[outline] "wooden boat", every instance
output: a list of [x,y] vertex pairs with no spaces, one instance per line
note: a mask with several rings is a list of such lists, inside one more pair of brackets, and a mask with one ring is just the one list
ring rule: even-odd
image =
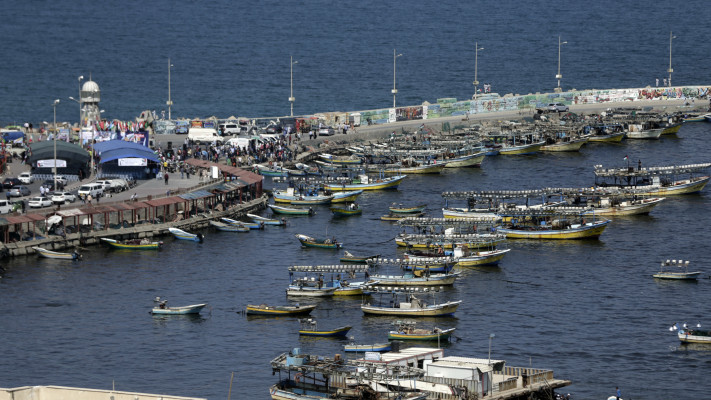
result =
[[221,231],[232,232],[249,232],[250,228],[241,224],[229,224],[217,221],[209,221],[210,225]]
[[583,214],[588,215],[593,215],[591,214],[610,216],[635,215],[647,214],[651,212],[651,210],[664,200],[665,198],[649,197],[647,198],[631,199],[605,205],[591,209],[593,210],[584,211]]
[[333,337],[345,337],[347,333],[352,327],[350,326],[345,326],[333,329],[327,330],[321,330],[318,328],[316,320],[310,318],[306,319],[301,319],[301,328],[299,331],[299,335],[306,336]]
[[399,213],[401,214],[395,213],[389,213],[389,214],[381,216],[380,219],[384,221],[398,221],[405,218],[412,217],[420,217],[425,214],[423,213],[409,214]]
[[295,205],[316,205],[329,204],[334,196],[332,195],[324,196],[326,195],[317,195],[313,196],[303,196],[299,198],[291,200],[290,204]]
[[285,207],[273,204],[267,204],[273,212],[277,214],[288,215],[313,215],[314,213],[313,208],[295,208]]
[[75,260],[81,259],[81,255],[76,251],[69,253],[65,253],[49,250],[39,247],[32,247],[32,249],[36,251],[39,256],[42,257],[52,259]]
[[365,256],[356,256],[347,251],[344,251],[344,255],[340,258],[340,262],[347,264],[366,264],[372,260],[377,260],[380,256],[380,254]]
[[527,144],[507,145],[499,149],[499,155],[522,155],[533,154],[541,150],[541,147],[546,143],[541,141]]
[[602,220],[600,221],[584,222],[572,224],[564,224],[559,227],[552,225],[534,227],[529,225],[519,225],[516,223],[509,224],[504,227],[497,228],[497,232],[504,234],[510,239],[534,239],[557,240],[583,239],[596,238],[600,236],[610,222],[610,220]]
[[346,157],[338,157],[327,153],[319,154],[319,157],[329,163],[341,165],[356,165],[362,163],[362,159],[358,157],[354,156]]
[[635,189],[637,195],[650,196],[656,196],[679,195],[699,192],[708,184],[711,176],[693,176],[693,174],[707,168],[711,167],[711,163],[705,163],[669,166],[655,166],[642,168],[640,161],[637,168],[632,167],[622,168],[605,168],[601,165],[596,165],[594,170],[596,187],[619,187]]
[[315,166],[311,166],[306,164],[300,163],[296,163],[295,166],[298,170],[305,171],[307,175],[321,175],[321,172],[319,168]]
[[418,249],[431,249],[441,247],[446,250],[451,250],[456,246],[461,246],[466,245],[469,249],[491,248],[502,242],[507,238],[503,234],[454,234],[453,235],[443,234],[432,235],[426,234],[400,234],[395,239],[396,246]]
[[[427,304],[413,293],[409,292],[404,293],[391,291],[379,292],[381,296],[381,305],[374,305],[366,300],[361,306],[361,310],[368,315],[386,315],[403,316],[420,317],[431,316],[444,316],[453,315],[462,301],[460,300],[436,304]],[[389,300],[389,303],[382,302],[382,295],[386,295]]]
[[247,217],[251,218],[254,222],[261,223],[265,225],[269,225],[282,226],[286,225],[286,220],[284,219],[272,219],[249,213],[247,213]]
[[369,278],[376,282],[372,285],[383,286],[403,286],[407,287],[416,286],[420,287],[429,286],[448,286],[453,285],[455,281],[460,275],[460,273],[444,273],[426,274],[424,271],[418,270],[413,273],[407,273],[400,275],[373,275]]
[[414,206],[405,206],[401,204],[397,205],[394,204],[389,207],[389,211],[392,213],[403,214],[409,214],[422,213],[427,205],[425,204]]
[[361,189],[359,190],[348,191],[335,193],[333,199],[332,197],[331,203],[337,203],[354,202],[360,194],[361,194],[365,191]]
[[455,248],[453,256],[457,266],[460,267],[485,266],[497,265],[511,249],[501,249],[482,251],[470,251],[469,249]]
[[195,314],[199,313],[207,304],[206,303],[175,307],[169,307],[167,304],[167,300],[162,300],[158,296],[154,301],[159,304],[156,307],[152,308],[151,313],[155,315],[174,315]]
[[162,241],[157,241],[153,242],[147,239],[137,239],[121,241],[116,240],[108,238],[101,238],[102,241],[108,245],[113,248],[121,249],[140,250],[153,250],[160,249],[163,243]]
[[366,167],[367,172],[379,172],[390,175],[415,174],[438,174],[443,171],[447,164],[446,162],[438,162],[430,164],[407,165],[395,164],[388,164],[384,165],[380,164],[371,164]]
[[358,178],[350,180],[349,182],[326,184],[324,185],[324,189],[336,192],[337,191],[368,190],[373,190],[396,189],[399,185],[407,176],[405,175],[399,175],[374,179],[371,178],[366,175],[360,175]]
[[445,168],[456,168],[475,167],[479,167],[485,158],[487,153],[483,151],[467,155],[452,158],[448,158],[443,161],[446,161]]
[[[662,262],[660,270],[658,273],[652,275],[654,278],[672,280],[697,280],[702,271],[697,271],[689,272],[688,268],[690,261],[674,260],[666,260],[666,262]],[[675,266],[679,270],[672,270]]]
[[479,218],[484,217],[495,218],[499,215],[494,212],[492,212],[488,209],[475,209],[452,207],[447,208],[442,209],[444,219],[445,218]]
[[285,177],[289,175],[288,170],[285,169],[279,166],[275,166],[271,167],[260,164],[255,164],[254,169],[257,173],[264,176],[281,177]]
[[390,331],[388,334],[388,340],[404,340],[427,341],[447,341],[456,328],[442,329],[435,327],[431,329],[415,328],[416,323],[413,321],[398,321],[393,324],[397,326],[396,330]]
[[191,241],[198,242],[202,242],[204,238],[201,233],[195,234],[190,233],[174,227],[169,227],[168,229],[171,234],[173,234],[176,239],[186,240]]
[[697,329],[692,329],[685,326],[687,324],[684,324],[684,328],[678,329],[677,335],[679,340],[683,343],[696,343],[711,344],[711,331],[698,329],[701,325],[697,325]]
[[701,114],[699,115],[691,115],[683,119],[683,122],[703,122],[707,120],[707,116],[711,117],[711,114]]
[[663,127],[662,135],[677,134],[681,127],[683,123],[684,122],[678,122],[676,123],[667,124],[665,127]]
[[548,144],[543,145],[540,149],[541,151],[556,152],[566,152],[579,151],[582,146],[588,142],[589,138],[585,137],[565,141],[567,140],[558,141],[554,143]]
[[343,245],[333,238],[331,239],[318,239],[307,235],[301,234],[295,234],[295,237],[301,242],[302,246],[307,247],[311,247],[333,249],[337,249]]
[[331,207],[330,209],[332,213],[336,216],[345,216],[362,215],[362,208],[358,205],[355,202],[346,207]]
[[625,138],[626,134],[623,130],[622,132],[615,132],[603,134],[597,134],[588,136],[588,141],[591,142],[621,142]]
[[283,316],[300,315],[309,314],[312,310],[316,308],[316,305],[308,305],[302,306],[298,305],[294,306],[270,306],[265,304],[255,305],[248,304],[246,307],[246,315],[251,315]]
[[[368,279],[368,274],[369,266],[366,265],[342,264],[336,265],[297,265],[288,267],[291,284],[290,282],[289,290],[295,290],[300,289],[313,291],[313,289],[305,289],[310,288],[322,289],[326,291],[330,289],[335,289],[332,294],[335,296],[348,296],[361,295],[364,293],[363,289]],[[364,273],[365,281],[350,281],[356,278],[356,273]],[[297,295],[307,295],[299,292]]]
[[310,191],[303,193],[295,192],[293,188],[289,188],[285,191],[273,191],[272,193],[275,202],[282,203],[289,203],[295,205],[310,205],[329,204],[334,197],[334,195],[330,195],[320,194],[314,191]]
[[646,129],[643,124],[629,124],[628,132],[627,130],[626,135],[627,139],[659,139],[664,129],[662,128],[656,128]]
[[314,297],[328,297],[333,296],[335,291],[336,291],[337,287],[328,287],[324,286],[320,287],[314,286],[309,286],[297,284],[292,284],[287,287],[286,292],[287,296]]
[[344,352],[383,352],[391,350],[391,345],[388,341],[388,343],[376,344],[356,344],[352,343],[344,346]]
[[246,227],[249,229],[264,229],[264,223],[260,222],[250,222],[235,220],[230,218],[224,217],[219,218],[225,223],[229,225],[235,226]]

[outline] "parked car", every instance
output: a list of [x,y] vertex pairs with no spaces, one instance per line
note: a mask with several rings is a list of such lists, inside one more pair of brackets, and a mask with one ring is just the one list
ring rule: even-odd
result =
[[28,205],[31,208],[38,208],[50,206],[52,205],[52,201],[47,197],[39,196],[37,197],[29,198]]
[[570,108],[566,105],[561,103],[551,103],[549,104],[548,104],[547,108],[549,112],[568,112]]
[[57,175],[56,178],[57,182],[62,184],[60,185],[63,187],[67,185],[68,181],[67,177],[64,175]]
[[51,197],[51,199],[52,203],[56,204],[60,204],[71,203],[75,202],[77,198],[76,195],[75,195],[70,192],[54,192]]
[[46,180],[42,183],[41,187],[43,187],[48,191],[50,192],[60,190],[64,188],[64,186],[58,179],[57,182],[57,187],[55,187],[54,182],[54,180],[50,179]]
[[30,189],[26,186],[22,185],[17,185],[10,189],[8,189],[8,195],[11,197],[20,197],[29,196],[31,193]]
[[104,191],[103,189],[103,185],[98,183],[90,183],[81,186],[78,191],[79,198],[86,198],[90,193],[93,198],[97,198],[103,195]]
[[9,189],[17,185],[21,185],[23,183],[17,178],[15,178],[9,177],[4,180],[2,185],[4,189]]
[[129,189],[129,185],[126,180],[117,178],[118,179],[108,179],[97,181],[95,182],[103,185],[104,192],[121,192]]
[[29,172],[24,172],[20,174],[19,174],[17,178],[24,184],[31,184],[34,180],[32,174]]
[[13,205],[7,200],[0,200],[0,214],[6,214],[12,211],[13,209]]
[[318,135],[321,136],[331,136],[335,134],[335,132],[334,128],[330,127],[321,127],[320,129],[319,127]]

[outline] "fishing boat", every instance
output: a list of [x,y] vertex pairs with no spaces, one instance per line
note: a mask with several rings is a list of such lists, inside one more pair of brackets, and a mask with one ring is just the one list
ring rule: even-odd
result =
[[390,331],[388,334],[388,340],[403,340],[426,341],[447,341],[456,328],[443,329],[435,327],[430,329],[416,328],[416,321],[397,321],[392,324],[398,327],[394,330]]
[[[441,303],[428,304],[419,297],[421,292],[425,296],[429,288],[422,288],[424,291],[417,291],[417,296],[414,291],[402,292],[390,290],[386,290],[376,293],[381,295],[380,304],[374,306],[367,298],[361,306],[361,310],[367,315],[389,315],[398,316],[427,317],[446,316],[453,315],[462,301],[460,300]],[[386,302],[382,297],[387,296]],[[416,290],[420,288],[413,288]]]
[[590,215],[594,214],[608,216],[617,216],[636,215],[649,214],[652,210],[655,207],[662,202],[665,198],[651,197],[630,198],[619,200],[607,197],[601,197],[596,207],[594,204],[593,209],[585,211],[582,214]]
[[556,210],[549,212],[538,210],[531,210],[527,212],[523,211],[511,213],[511,218],[501,227],[496,229],[498,233],[503,234],[510,239],[535,239],[554,240],[587,239],[599,238],[611,220],[588,220],[596,216],[581,215],[577,212],[568,214]]
[[301,285],[297,283],[288,286],[286,290],[287,296],[312,297],[328,297],[333,296],[336,289],[336,287],[321,287],[313,286]]
[[622,132],[615,132],[603,134],[597,134],[588,136],[588,141],[591,142],[612,142],[610,143],[621,142],[625,138],[626,134],[623,130]]
[[443,161],[446,161],[445,168],[456,168],[475,167],[479,167],[485,158],[486,156],[486,152],[482,151],[466,155],[447,158]]
[[321,153],[323,154],[319,154],[319,157],[327,162],[332,164],[345,165],[356,165],[362,163],[362,159],[356,156],[340,157],[325,153]]
[[206,303],[190,305],[186,306],[170,307],[167,304],[167,300],[162,300],[158,296],[154,301],[158,304],[156,307],[152,308],[151,313],[155,315],[174,315],[195,314],[199,313],[207,304]]
[[442,209],[444,219],[445,218],[453,219],[456,218],[475,218],[486,217],[493,218],[497,217],[497,212],[492,212],[489,208],[475,209],[459,207],[447,207]]
[[241,224],[229,224],[217,221],[209,221],[210,225],[221,231],[230,232],[249,232],[250,228]]
[[659,139],[662,134],[664,130],[663,128],[649,128],[646,123],[644,124],[628,124],[628,130],[626,133],[626,137],[629,139]]
[[420,217],[424,215],[424,213],[409,214],[399,213],[391,213],[381,216],[380,219],[384,221],[398,221],[405,218],[412,217]]
[[402,204],[397,204],[393,203],[389,208],[389,212],[399,214],[415,214],[423,212],[427,205],[425,204],[413,206],[406,206]]
[[317,321],[311,318],[300,320],[301,324],[301,327],[299,331],[299,335],[304,336],[332,337],[345,337],[350,329],[353,327],[349,326],[345,326],[333,329],[327,330],[320,330],[318,327]]
[[339,216],[343,217],[347,216],[360,215],[362,214],[362,209],[357,203],[352,203],[346,207],[331,207],[330,209],[334,216]]
[[302,234],[295,234],[295,236],[301,243],[303,247],[312,247],[330,249],[337,249],[341,247],[343,243],[339,243],[335,238],[324,238],[326,239],[316,238]]
[[387,177],[372,178],[367,175],[359,175],[357,178],[346,181],[342,181],[341,183],[333,183],[325,184],[323,188],[334,192],[338,191],[367,190],[373,190],[396,189],[399,185],[408,175],[399,175]]
[[52,259],[75,260],[81,259],[81,256],[76,250],[71,253],[65,253],[49,250],[39,247],[32,247],[32,249],[36,251],[39,256],[42,257]]
[[247,217],[251,218],[254,222],[258,223],[262,223],[265,225],[283,226],[286,225],[286,220],[282,218],[283,219],[276,219],[268,218],[253,214],[249,213],[247,213]]
[[[682,328],[678,329],[677,334],[679,340],[683,343],[694,343],[711,344],[711,331],[707,330],[703,330],[699,329],[701,324],[697,324],[696,329],[688,328],[685,323]],[[669,329],[671,330],[675,330],[676,326]]]
[[331,203],[337,203],[354,202],[360,194],[361,194],[365,191],[362,189],[358,190],[348,191],[342,192],[338,192],[334,194]]
[[589,137],[577,138],[565,137],[551,143],[547,143],[540,148],[541,151],[554,152],[568,152],[579,151],[581,147],[589,141]]
[[264,176],[281,177],[285,177],[289,175],[288,170],[285,169],[279,166],[273,166],[271,167],[260,164],[254,164],[253,169],[259,174]]
[[707,117],[711,117],[711,114],[706,113],[708,114],[690,115],[685,118],[683,118],[683,122],[703,122],[707,120]]
[[497,265],[511,249],[498,249],[478,251],[473,251],[465,246],[456,246],[453,251],[446,251],[443,255],[440,251],[430,252],[418,250],[413,250],[406,252],[404,256],[408,259],[419,260],[433,259],[436,260],[443,257],[451,259],[457,267],[488,266]]
[[520,144],[506,144],[500,148],[498,154],[503,155],[524,155],[533,154],[541,150],[541,148],[546,142],[541,141],[539,142],[528,143]]
[[265,224],[261,222],[251,222],[235,220],[230,218],[224,217],[220,217],[221,221],[229,225],[243,227],[250,229],[264,229]]
[[204,238],[201,233],[195,234],[190,233],[174,227],[169,227],[168,229],[171,234],[173,234],[176,239],[186,240],[191,241],[198,242],[202,242]]
[[370,277],[375,282],[371,285],[382,286],[403,286],[408,287],[417,286],[421,287],[428,286],[448,286],[453,285],[455,280],[462,274],[458,272],[454,273],[433,273],[429,274],[421,270],[417,270],[412,273],[407,273],[400,275],[385,275],[377,274]]
[[601,187],[618,187],[630,189],[634,189],[638,195],[649,196],[663,196],[689,194],[701,191],[708,183],[711,178],[709,175],[701,176],[693,176],[697,172],[711,167],[711,163],[705,163],[670,166],[663,166],[641,167],[641,160],[636,168],[628,166],[625,168],[605,168],[601,165],[594,165],[595,185]]
[[473,233],[471,234],[400,234],[395,239],[396,246],[418,249],[435,249],[441,247],[446,250],[451,250],[456,246],[461,246],[466,245],[469,249],[492,248],[506,239],[505,235],[498,233]]
[[390,351],[392,346],[389,342],[388,343],[374,344],[356,344],[352,343],[350,344],[344,345],[344,352],[381,352]]
[[[702,271],[697,271],[689,272],[688,269],[690,261],[674,260],[666,260],[666,262],[662,262],[661,265],[660,271],[652,275],[655,278],[669,280],[697,280]],[[673,269],[677,267],[677,271]]]
[[[289,288],[291,290],[314,290],[309,288],[323,289],[324,291],[335,289],[332,293],[333,296],[347,296],[362,295],[367,281],[369,281],[369,265],[345,264],[338,265],[295,265],[288,268],[291,282]],[[353,281],[357,276],[358,272],[364,274],[364,281]]]
[[366,264],[370,261],[376,261],[380,256],[380,254],[364,256],[357,256],[347,251],[344,251],[344,255],[340,258],[340,262],[347,264]]
[[302,306],[298,305],[292,306],[270,306],[265,304],[255,305],[248,304],[246,307],[246,315],[285,316],[300,315],[309,314],[314,309],[316,308],[316,305],[308,305]]
[[293,205],[312,205],[329,204],[334,197],[334,195],[327,195],[318,193],[316,190],[307,190],[300,192],[295,191],[294,188],[288,188],[284,191],[280,191],[276,190],[272,192],[275,202],[282,203],[289,203]]
[[405,164],[369,164],[366,168],[367,172],[379,172],[390,175],[417,174],[438,174],[443,171],[447,164],[446,162],[438,162],[434,162],[429,164],[421,163],[415,161]]
[[321,175],[321,172],[319,168],[315,166],[311,166],[303,163],[296,163],[295,166],[298,170],[305,171],[307,175]]
[[128,240],[120,241],[114,239],[106,238],[101,238],[102,241],[108,245],[113,248],[121,249],[138,250],[152,250],[161,249],[163,242],[161,241],[151,241],[145,238],[143,239],[132,239]]
[[297,208],[285,207],[273,204],[267,204],[273,212],[277,214],[288,215],[313,215],[314,213],[313,208]]

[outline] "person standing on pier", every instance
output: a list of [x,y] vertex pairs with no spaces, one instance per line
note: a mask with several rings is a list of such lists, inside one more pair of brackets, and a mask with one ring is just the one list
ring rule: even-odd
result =
[[618,386],[617,388],[616,386],[616,399],[619,400],[621,399],[621,391]]

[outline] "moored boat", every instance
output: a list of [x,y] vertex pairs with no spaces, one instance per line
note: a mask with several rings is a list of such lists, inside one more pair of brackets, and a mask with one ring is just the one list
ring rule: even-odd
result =
[[255,305],[248,304],[246,307],[246,314],[249,315],[284,316],[309,314],[312,310],[316,308],[316,305],[308,305],[302,306],[298,305],[294,306],[270,306],[265,304]]
[[113,248],[121,249],[140,250],[153,250],[160,249],[163,243],[162,241],[151,241],[145,238],[143,239],[135,239],[120,241],[114,239],[106,238],[101,238],[102,241],[108,245]]
[[345,337],[347,333],[352,327],[348,326],[339,327],[334,329],[319,329],[318,326],[317,321],[311,318],[300,320],[301,324],[301,328],[299,330],[299,335],[306,336],[331,337]]
[[403,180],[408,176],[404,175],[400,175],[378,178],[373,179],[366,175],[360,175],[358,178],[350,180],[348,182],[324,184],[324,189],[332,191],[349,191],[362,189],[363,190],[372,190],[397,189],[402,180]]
[[[578,223],[562,222],[558,224],[554,223],[550,225],[521,224],[518,222],[525,222],[514,218],[511,222],[503,227],[497,228],[498,233],[505,234],[508,239],[532,239],[561,240],[597,238],[601,235],[611,220],[605,220],[586,222],[584,219]],[[531,220],[538,220],[536,217]]]
[[263,223],[265,225],[269,225],[282,226],[286,225],[286,220],[282,218],[283,219],[276,219],[268,218],[253,214],[247,212],[247,216],[255,222],[259,223]]
[[[674,260],[667,260],[661,263],[660,271],[652,275],[655,278],[669,280],[697,280],[702,271],[694,271],[690,272],[688,269],[690,261]],[[673,268],[679,268],[676,270]]]
[[[685,323],[682,328],[678,329],[677,334],[678,339],[683,343],[694,343],[711,344],[711,331],[707,330],[701,330],[698,323],[695,330],[689,327],[687,327]],[[670,329],[676,328],[676,325]]]
[[583,138],[579,138],[567,140],[562,140],[552,143],[543,145],[540,149],[541,151],[556,152],[566,152],[579,151],[582,146],[588,142],[589,138],[585,137]]
[[317,238],[302,234],[295,234],[295,237],[301,242],[302,246],[307,247],[311,247],[333,249],[337,249],[341,247],[343,243],[339,243],[335,238],[327,238],[323,239]]
[[276,190],[272,192],[275,202],[284,203],[289,203],[293,205],[312,205],[329,204],[334,197],[334,195],[329,195],[321,194],[315,191],[296,192],[293,188],[288,188],[284,191],[280,191]]
[[249,232],[250,228],[241,224],[229,224],[217,221],[209,221],[210,225],[221,231],[232,232]]
[[498,154],[503,155],[524,155],[533,154],[540,151],[545,142],[534,142],[534,143],[507,145],[500,148]]
[[81,258],[81,255],[75,250],[74,252],[70,253],[57,252],[39,247],[32,247],[32,249],[36,251],[39,256],[42,257],[52,259],[77,260]]
[[230,218],[224,217],[220,217],[221,221],[229,225],[243,227],[250,229],[264,229],[264,222],[251,222],[235,220]]
[[201,233],[195,234],[190,233],[180,229],[172,227],[167,228],[171,234],[173,234],[176,239],[187,240],[189,241],[200,242],[200,243],[205,239]]
[[400,204],[392,204],[389,208],[390,213],[403,214],[415,214],[423,212],[427,205],[425,204],[413,206],[407,206]]
[[486,152],[482,151],[483,152],[479,152],[467,155],[450,158],[445,159],[446,163],[444,168],[454,168],[473,167],[477,167],[481,165],[486,156]]
[[329,163],[341,165],[356,165],[362,163],[362,159],[356,156],[342,157],[338,157],[327,153],[319,154],[319,157]]
[[398,213],[394,213],[390,212],[389,214],[381,216],[380,219],[384,221],[398,221],[405,218],[412,217],[420,217],[425,214],[423,213],[410,214]]
[[285,207],[273,204],[267,204],[274,213],[285,215],[313,215],[314,213],[313,208],[301,208]]
[[456,328],[443,329],[436,327],[430,329],[416,328],[416,323],[413,321],[398,321],[393,324],[397,326],[396,330],[389,331],[388,336],[388,340],[403,340],[426,341],[447,341]]
[[340,258],[340,262],[347,264],[366,264],[372,260],[377,260],[380,256],[380,254],[364,256],[357,256],[347,251],[344,251],[344,255]]
[[389,342],[388,343],[374,344],[356,344],[352,343],[350,344],[344,345],[344,352],[381,352],[390,351],[392,346]]
[[189,305],[187,306],[169,307],[167,304],[167,300],[162,300],[158,296],[154,301],[159,304],[157,306],[152,308],[151,313],[157,315],[173,315],[196,314],[198,313],[208,304],[206,303]]
[[362,214],[362,209],[357,203],[352,203],[346,207],[331,207],[330,209],[332,213],[336,216],[349,216],[358,215]]
[[354,202],[358,196],[365,191],[361,189],[359,190],[348,191],[342,192],[338,192],[334,194],[331,203],[337,203]]
[[[453,315],[462,301],[460,300],[442,303],[428,304],[418,297],[421,293],[406,292],[398,292],[390,290],[380,293],[381,301],[379,305],[371,304],[368,300],[361,305],[361,309],[365,315],[389,315],[400,316],[423,317],[444,316]],[[383,301],[382,296],[387,296],[389,303]],[[423,295],[428,292],[422,292]],[[427,290],[427,288],[422,289]]]
[[428,286],[446,286],[453,285],[455,281],[460,275],[460,273],[437,273],[427,274],[425,271],[417,270],[412,273],[407,273],[400,275],[385,275],[377,274],[370,277],[375,282],[371,285],[384,286],[402,286],[406,287],[417,286],[421,287]]

